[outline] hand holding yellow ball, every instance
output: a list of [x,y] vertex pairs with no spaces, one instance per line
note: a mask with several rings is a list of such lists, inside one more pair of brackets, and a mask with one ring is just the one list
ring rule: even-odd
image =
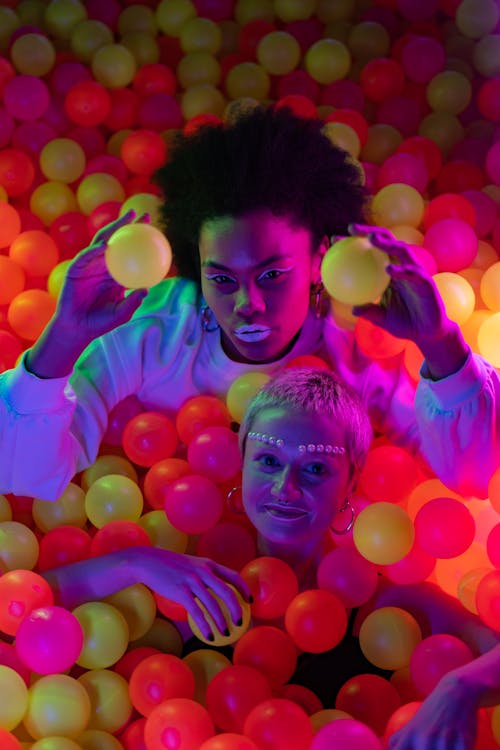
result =
[[222,599],[218,596],[211,592],[219,604],[225,617],[227,625],[227,635],[220,633],[215,622],[202,602],[198,602],[199,606],[203,611],[204,616],[210,626],[214,639],[212,640],[204,636],[194,621],[190,614],[188,614],[188,621],[194,635],[203,642],[211,646],[225,646],[236,642],[247,630],[250,624],[251,614],[250,605],[243,599],[238,591],[232,585],[231,587],[237,597],[242,610],[241,624],[235,625],[232,621],[228,608]]
[[326,290],[331,297],[343,303],[353,305],[364,305],[375,301],[385,290],[390,282],[390,278],[385,269],[389,261],[388,255],[372,245],[367,237],[354,236],[341,239],[332,245],[324,256],[321,267],[322,280]]

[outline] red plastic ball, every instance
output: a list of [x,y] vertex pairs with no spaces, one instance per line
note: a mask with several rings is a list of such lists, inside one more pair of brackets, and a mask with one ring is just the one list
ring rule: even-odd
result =
[[89,244],[92,237],[89,231],[87,217],[80,212],[75,211],[62,214],[53,221],[49,229],[49,234],[56,243],[61,253],[61,260],[71,259],[79,252]]
[[139,524],[129,520],[121,519],[109,521],[97,531],[91,539],[90,554],[94,558],[115,551],[131,547],[142,546],[150,546],[151,542],[147,533]]
[[375,58],[367,62],[362,69],[360,75],[360,82],[364,95],[372,101],[379,103],[398,95],[402,93],[405,79],[405,75],[402,66],[394,59],[382,58]]
[[287,608],[285,615],[285,627],[294,642],[301,650],[313,653],[320,653],[328,651],[340,643],[347,630],[347,617],[346,610],[340,599],[328,591],[317,589],[310,589],[300,593],[295,597]]
[[170,457],[159,461],[153,464],[148,470],[144,478],[143,492],[146,499],[151,507],[155,509],[164,509],[165,489],[172,483],[184,476],[191,473],[191,468],[186,460],[174,457]]
[[489,532],[487,539],[486,545],[488,556],[493,566],[500,569],[500,523],[497,523]]
[[213,396],[206,396],[203,395],[190,398],[179,409],[176,416],[176,427],[181,441],[188,445],[197,433],[208,427],[217,425],[227,427],[231,425],[231,419],[230,414],[224,402]]
[[150,63],[140,67],[134,77],[132,85],[133,89],[138,93],[141,98],[155,93],[165,93],[171,95],[176,94],[177,84],[177,80],[173,71],[168,67],[161,63]]
[[120,151],[120,155],[127,168],[135,175],[149,176],[164,164],[166,158],[167,150],[165,141],[160,134],[152,130],[139,129],[128,134],[122,143]]
[[236,433],[226,427],[216,425],[207,428],[197,433],[189,443],[187,457],[193,472],[207,477],[215,482],[225,482],[233,479],[241,469],[242,461]]
[[213,721],[205,708],[193,700],[184,698],[173,698],[164,701],[155,708],[147,718],[144,729],[144,736],[147,750],[169,750],[173,747],[177,750],[199,750],[200,745],[206,740],[213,736],[215,732]]
[[0,372],[13,368],[17,361],[23,350],[23,346],[18,338],[13,334],[7,331],[0,330]]
[[0,630],[9,635],[15,635],[22,620],[34,609],[55,604],[53,594],[49,585],[41,575],[29,570],[12,570],[4,573],[0,578]]
[[0,185],[3,186],[9,197],[16,197],[22,195],[33,185],[35,175],[35,171],[33,163],[29,156],[18,148],[7,148],[0,151]]
[[233,655],[233,661],[235,665],[244,665],[255,668],[265,675],[270,685],[276,689],[283,685],[291,678],[296,668],[298,651],[290,636],[282,628],[266,625],[258,625],[245,632],[236,643]]
[[64,108],[66,113],[70,120],[78,125],[89,127],[94,127],[101,124],[108,117],[111,107],[111,100],[109,92],[102,84],[92,80],[93,81],[83,81],[77,84],[69,91],[64,100]]
[[39,555],[37,563],[40,572],[56,567],[86,559],[90,554],[91,538],[88,532],[75,526],[67,525],[62,525],[48,530],[39,541]]
[[138,94],[129,87],[109,90],[110,100],[110,111],[102,124],[111,131],[127,130],[136,127],[138,120],[138,116],[140,104],[140,99]]
[[437,558],[452,558],[460,555],[468,549],[474,540],[476,528],[474,518],[470,511],[462,501],[449,497],[439,497],[428,500],[418,511],[414,520],[416,542],[425,553]]
[[227,667],[216,674],[208,684],[206,692],[206,707],[218,728],[227,732],[242,732],[245,720],[252,709],[262,702],[272,698],[271,686],[265,676],[258,670],[250,666],[239,664]]
[[219,521],[223,511],[223,500],[221,492],[213,482],[204,476],[189,474],[177,480],[167,487],[165,492],[164,507],[168,520],[178,530],[188,534],[201,534],[214,526]]
[[434,179],[441,169],[443,158],[438,145],[431,139],[424,136],[417,135],[406,138],[396,149],[396,153],[407,153],[412,155],[422,161],[425,165],[430,179]]
[[296,574],[286,562],[276,557],[260,556],[249,562],[241,569],[240,574],[249,587],[253,600],[251,611],[253,616],[260,619],[271,620],[282,616],[291,602],[298,593],[299,588]]
[[417,689],[424,695],[428,695],[446,673],[467,663],[473,659],[473,654],[471,650],[461,639],[449,634],[435,634],[423,639],[415,648],[410,659],[410,671],[412,679]]
[[256,557],[256,547],[254,536],[250,530],[243,525],[229,521],[222,521],[199,536],[196,549],[197,555],[208,558],[219,564],[229,567],[239,572],[245,565]]
[[378,735],[382,735],[389,717],[402,704],[398,691],[387,679],[375,674],[359,674],[346,681],[339,691],[335,701],[335,708],[346,712],[359,721],[367,725]]
[[142,466],[150,467],[160,460],[171,457],[175,453],[178,442],[178,437],[174,422],[164,415],[157,412],[150,411],[141,413],[131,419],[127,424],[123,432],[122,445],[127,456],[132,462]]
[[113,670],[129,681],[132,674],[136,667],[146,658],[155,654],[161,653],[158,649],[151,646],[137,646],[127,651],[113,666]]
[[308,716],[304,710],[292,701],[285,699],[276,698],[261,702],[248,714],[244,727],[244,734],[250,737],[261,750],[308,750],[313,738],[313,730]]
[[139,104],[138,117],[139,125],[143,128],[155,132],[181,128],[183,124],[183,115],[180,105],[174,96],[164,92],[156,92],[148,95],[143,98]]
[[148,750],[145,743],[144,734],[146,719],[144,716],[130,723],[117,737],[123,746],[123,750]]
[[482,116],[488,120],[496,123],[500,122],[500,76],[483,81],[479,87],[477,95],[477,102],[478,108]]
[[408,451],[401,447],[390,445],[382,445],[371,449],[368,455],[367,460],[360,476],[359,487],[371,500],[398,503],[404,500],[414,488],[419,478],[419,472],[417,462]]
[[423,220],[424,229],[427,230],[434,224],[444,219],[459,219],[474,227],[476,219],[475,210],[469,201],[463,196],[452,193],[444,193],[433,198],[426,204]]
[[435,181],[435,188],[438,194],[455,192],[459,193],[468,190],[480,190],[486,183],[486,177],[481,167],[469,161],[462,159],[454,159],[456,160],[446,162],[441,169]]
[[132,703],[138,712],[147,717],[154,709],[164,701],[173,698],[194,698],[195,680],[193,673],[187,664],[180,658],[172,654],[156,653],[141,660],[131,674],[129,684],[129,692]]

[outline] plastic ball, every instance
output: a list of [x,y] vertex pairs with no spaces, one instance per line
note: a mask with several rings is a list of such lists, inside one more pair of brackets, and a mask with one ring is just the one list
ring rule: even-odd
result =
[[370,662],[381,669],[396,670],[408,665],[414,648],[422,639],[421,629],[414,617],[405,610],[397,607],[382,607],[368,614],[362,622],[359,632],[359,641],[362,652]]
[[71,258],[56,264],[49,273],[47,280],[47,291],[57,300],[59,296],[65,280],[68,268],[71,262]]
[[233,654],[233,664],[238,665],[244,665],[255,668],[265,676],[273,689],[279,688],[290,680],[296,668],[298,651],[290,636],[283,629],[272,626],[258,625],[253,627],[241,636],[235,646]]
[[477,102],[480,113],[484,118],[493,122],[500,122],[500,109],[499,105],[500,89],[500,78],[498,77],[484,81],[480,86],[477,97]]
[[200,745],[206,740],[213,736],[215,732],[213,721],[206,709],[193,700],[185,698],[173,698],[165,701],[155,708],[147,718],[144,731],[144,738],[148,750],[169,750],[173,743],[177,750],[199,750]]
[[[32,186],[35,175],[34,165],[29,155],[22,150],[17,148],[5,148],[0,151],[0,186],[3,186],[8,196],[13,197],[17,197],[23,194]],[[5,213],[10,216],[9,227],[12,229],[17,227],[17,223],[13,214],[13,209],[6,209]]]
[[91,538],[89,534],[81,528],[69,525],[61,525],[46,532],[40,542],[40,549],[37,564],[40,572],[62,565],[83,560],[88,558],[90,553]]
[[59,258],[59,251],[55,242],[49,234],[41,230],[29,230],[20,233],[12,242],[9,249],[9,255],[11,259],[20,265],[28,276],[32,276],[39,277],[48,275],[58,262]]
[[196,434],[190,442],[188,446],[187,458],[193,472],[207,477],[215,482],[223,482],[232,480],[241,469],[241,457],[236,433],[227,427],[215,425],[204,429]]
[[286,699],[272,698],[262,702],[250,711],[244,724],[244,734],[254,741],[261,750],[308,750],[313,737],[313,733],[309,718],[305,711],[295,703]]
[[347,750],[382,750],[382,746],[381,742],[373,730],[364,723],[352,718],[339,718],[321,727],[317,732],[310,746],[309,750],[328,750],[333,747],[344,748]]
[[222,521],[199,536],[196,548],[196,555],[205,557],[240,572],[242,568],[256,557],[256,546],[253,533],[242,524],[229,521]]
[[249,562],[241,569],[240,574],[249,587],[253,600],[251,607],[252,615],[259,619],[272,620],[282,616],[291,602],[298,593],[298,583],[296,574],[286,562],[276,557],[260,556]]
[[429,177],[424,163],[411,154],[401,153],[396,153],[389,157],[381,166],[377,174],[377,189],[381,188],[394,183],[398,183],[407,184],[413,187],[420,193],[424,193],[428,183]]
[[0,524],[0,563],[9,570],[15,570],[24,568],[30,570],[34,568],[38,557],[39,547],[37,537],[29,527],[20,521],[5,521]]
[[72,31],[70,39],[70,45],[76,59],[83,63],[89,64],[97,50],[102,46],[111,44],[113,41],[113,32],[106,24],[99,20],[92,18],[84,21],[77,24]]
[[163,33],[175,37],[179,36],[182,28],[188,21],[196,15],[196,8],[194,4],[191,0],[162,0],[158,5],[155,12],[155,16],[156,22]]
[[114,520],[108,520],[92,537],[90,548],[90,555],[93,557],[100,556],[117,550],[124,549],[135,546],[149,546],[150,542],[147,532],[137,523],[133,521],[125,519],[118,519]]
[[423,695],[427,695],[431,692],[442,677],[451,670],[469,663],[474,658],[471,649],[461,639],[449,634],[436,634],[424,638],[414,649],[410,662],[410,670],[412,678],[417,688]]
[[455,17],[455,23],[460,32],[466,37],[474,39],[478,39],[494,31],[500,19],[500,12],[498,6],[494,0],[481,0],[479,2],[472,0],[461,0],[458,5]]
[[269,76],[263,67],[256,63],[250,61],[239,63],[233,66],[228,73],[225,80],[225,88],[230,99],[237,99],[246,97],[250,97],[258,101],[265,100],[269,94],[271,83]]
[[411,186],[400,183],[395,183],[382,188],[374,195],[371,208],[375,222],[381,226],[390,227],[401,224],[416,227],[420,225],[424,212],[424,201],[419,192]]
[[156,605],[153,593],[143,584],[137,583],[120,590],[111,595],[106,598],[106,602],[117,608],[124,616],[128,626],[130,640],[135,641],[147,634],[155,621],[156,613]]
[[3,90],[3,98],[5,109],[15,120],[23,121],[30,121],[39,119],[45,114],[49,106],[50,100],[50,94],[47,84],[41,79],[33,75],[24,75],[20,74],[7,81]]
[[21,661],[33,671],[39,674],[53,674],[67,670],[75,663],[81,651],[83,643],[83,632],[79,622],[71,612],[59,606],[48,606],[32,610],[28,616],[22,620],[18,629],[15,642],[16,651]]
[[467,223],[470,227],[474,227],[476,220],[475,210],[471,204],[464,196],[452,193],[443,193],[432,198],[426,205],[423,220],[425,229],[428,230],[432,225],[445,219],[454,219]]
[[427,83],[436,75],[444,69],[446,60],[446,54],[442,44],[436,39],[431,37],[417,35],[408,40],[403,49],[401,57],[401,64],[408,79],[420,83]]
[[124,44],[117,44],[113,43],[100,46],[95,52],[91,60],[91,66],[92,72],[96,80],[108,89],[120,88],[128,86],[132,81],[136,72],[137,66],[134,56]]
[[215,649],[199,649],[191,652],[182,659],[189,667],[195,678],[195,685],[194,700],[205,706],[206,689],[213,677],[220,671],[231,665],[231,663],[225,655]]
[[467,222],[457,218],[447,218],[433,223],[425,233],[424,242],[425,247],[433,254],[437,264],[438,271],[454,272],[468,267],[473,260],[477,253],[478,239],[474,231]]
[[281,76],[290,72],[296,68],[299,63],[301,56],[301,52],[300,45],[292,35],[285,31],[276,30],[265,35],[258,44],[256,51],[257,60],[269,74]]
[[[430,180],[434,178],[438,175],[442,165],[443,158],[440,149],[434,141],[421,135],[408,137],[397,146],[397,153],[407,153],[412,155],[424,163]],[[427,205],[431,204],[435,199],[431,199]]]
[[12,730],[20,723],[26,711],[28,704],[28,691],[27,686],[22,677],[13,668],[0,664],[0,689],[2,696],[2,703],[0,707],[0,728],[7,730]]
[[348,546],[344,547],[338,547],[326,553],[321,560],[317,572],[317,579],[318,587],[334,594],[340,599],[346,608],[358,607],[368,601],[375,592],[378,585],[378,571],[376,566],[361,555],[354,547]]
[[17,262],[6,256],[0,255],[0,305],[7,305],[20,293],[25,289],[26,277],[23,267]]
[[324,285],[328,293],[334,298],[342,302],[353,305],[362,305],[376,300],[384,291],[390,282],[390,278],[384,269],[388,261],[388,256],[371,245],[368,239],[361,237],[348,237],[334,243],[327,252],[323,259],[321,266],[321,272]]
[[209,114],[215,116],[220,119],[223,115],[227,103],[224,96],[215,85],[208,83],[200,83],[189,87],[182,96],[181,101],[181,108],[183,117],[187,122],[202,115]]
[[304,64],[307,71],[315,81],[321,84],[326,85],[330,84],[335,81],[345,78],[351,66],[351,56],[348,47],[337,39],[321,39],[310,46],[304,57]]
[[295,644],[302,650],[313,653],[321,653],[329,650],[338,644],[345,634],[347,627],[347,616],[345,608],[340,599],[329,591],[318,589],[310,589],[298,594],[287,607],[285,614],[285,627]]
[[200,746],[199,750],[258,750],[257,745],[250,739],[241,734],[232,732],[224,733],[226,732],[217,735],[207,740]]
[[42,576],[29,570],[18,569],[5,572],[0,579],[0,630],[10,635],[15,635],[22,620],[35,608],[53,605],[54,599],[52,591],[49,585]]
[[207,686],[206,697],[206,707],[218,728],[226,732],[242,732],[245,720],[252,709],[260,703],[271,698],[272,694],[271,687],[267,679],[258,669],[245,665],[239,664],[230,666],[216,674]]
[[156,509],[143,514],[139,520],[139,524],[146,532],[152,545],[176,552],[182,553],[186,551],[188,544],[188,537],[185,533],[175,529],[168,520],[164,511],[159,509]]
[[188,534],[200,534],[213,527],[220,519],[223,509],[223,499],[220,490],[209,478],[200,475],[190,474],[175,481],[165,488],[164,509],[168,519],[176,529]]
[[[32,684],[28,693],[28,708],[23,720],[25,726],[30,735],[35,739],[52,736],[63,736],[71,739],[77,737],[86,727],[90,716],[91,708],[90,699],[86,690],[75,678],[65,675],[45,675]],[[46,710],[49,705],[51,710]]]
[[367,459],[360,476],[360,486],[363,492],[373,501],[384,501],[398,503],[406,499],[418,482],[419,474],[418,464],[411,454],[403,448],[391,445],[380,445],[372,448],[369,452]]
[[370,60],[364,65],[360,75],[360,84],[365,95],[369,100],[380,103],[400,94],[403,90],[405,76],[403,68],[395,59],[381,57]]
[[163,508],[165,488],[173,482],[191,472],[188,462],[183,459],[172,457],[155,462],[149,469],[145,475],[143,489],[145,498],[151,507],[157,509]]
[[121,157],[129,170],[135,174],[150,175],[160,167],[162,166],[166,158],[166,143],[160,134],[154,131],[143,129],[132,131],[124,140],[121,147]]
[[457,587],[457,597],[466,609],[476,615],[478,614],[476,603],[476,594],[479,583],[485,575],[491,571],[491,568],[485,567],[479,567],[466,572],[463,575],[459,581]]
[[433,278],[445,307],[446,313],[449,318],[460,325],[464,324],[468,320],[474,309],[475,305],[475,294],[472,286],[466,279],[455,273],[447,272],[443,271],[434,275]]
[[433,573],[436,563],[436,559],[422,550],[415,541],[413,545],[405,556],[396,562],[385,566],[383,570],[383,575],[391,581],[398,584],[405,584],[418,583],[424,581]]
[[181,29],[179,39],[182,50],[186,53],[198,51],[208,52],[209,54],[216,55],[220,50],[222,42],[222,32],[219,26],[212,20],[206,17],[195,17],[186,22]]
[[149,716],[155,707],[164,701],[173,698],[184,698],[193,699],[195,687],[194,676],[189,667],[182,659],[171,654],[164,654],[158,653],[145,658],[136,666],[131,675],[129,683],[130,696],[133,704],[137,711],[144,716]]
[[58,180],[67,183],[73,182],[81,176],[85,167],[85,154],[81,146],[76,142],[68,138],[55,138],[44,146],[40,154],[40,167],[43,173],[48,180]]
[[484,357],[492,364],[496,367],[500,367],[500,358],[498,350],[498,337],[500,333],[500,312],[496,312],[481,323],[477,335],[477,344],[479,352]]
[[48,503],[44,500],[34,499],[32,507],[32,512],[33,520],[37,526],[41,531],[46,532],[56,527],[66,524],[81,528],[85,526],[87,519],[84,503],[85,501],[85,494],[82,488],[73,482],[69,482],[63,492],[56,501]]
[[339,691],[335,703],[335,708],[345,711],[355,719],[367,725],[379,736],[383,733],[386,723],[391,714],[399,707],[401,700],[396,689],[387,679],[375,674],[366,673],[357,675],[346,681]]
[[233,625],[227,606],[219,596],[213,595],[219,604],[226,620],[228,634],[221,634],[218,629],[213,619],[203,604],[198,602],[199,607],[202,609],[204,616],[210,627],[214,639],[209,639],[203,635],[189,613],[188,614],[188,623],[193,633],[198,639],[207,644],[213,646],[226,646],[238,641],[241,637],[249,628],[251,616],[250,606],[233,587],[232,587],[242,609],[241,625]]
[[429,554],[437,558],[452,558],[464,553],[472,543],[474,539],[476,528],[473,516],[464,503],[450,497],[438,497],[430,500],[421,507],[414,520],[416,540],[421,548]]
[[176,417],[176,427],[180,439],[184,444],[188,445],[197,433],[208,427],[216,426],[229,427],[231,422],[231,416],[225,404],[219,399],[215,397],[202,395],[193,397],[184,402],[178,411]]
[[489,531],[487,539],[487,545],[486,545],[488,556],[493,566],[500,569],[500,523],[498,523]]
[[2,201],[0,204],[0,248],[7,247],[14,241],[21,231],[21,219],[18,211],[13,206],[6,202]]
[[477,587],[475,601],[478,614],[482,621],[489,627],[497,631],[500,630],[500,570],[493,570],[482,577]]
[[433,77],[427,86],[427,100],[431,108],[435,111],[456,115],[464,110],[470,102],[472,94],[472,89],[471,84],[464,74],[453,70],[446,70]]
[[106,264],[109,272],[119,283],[128,288],[140,288],[153,286],[161,281],[167,275],[172,259],[172,252],[167,239],[159,229],[147,224],[137,223],[123,226],[114,233],[108,242],[105,255]]
[[46,181],[37,186],[31,194],[29,203],[30,211],[41,220],[44,225],[48,227],[57,219],[62,215],[77,210],[77,203],[75,195],[72,189],[65,183],[58,181]]
[[138,476],[136,469],[129,460],[120,455],[101,453],[91,465],[82,472],[80,482],[82,491],[86,492],[94,482],[102,477],[112,474],[122,475],[128,477],[137,484]]
[[90,521],[95,527],[100,528],[110,521],[122,519],[126,520],[137,521],[141,514],[143,506],[143,498],[141,490],[135,482],[126,476],[109,474],[98,479],[89,488],[85,497],[85,510]]
[[111,201],[117,201],[121,203],[125,197],[125,192],[123,187],[117,178],[109,174],[101,172],[87,175],[81,181],[78,186],[76,193],[77,202],[81,211],[88,216],[101,204]]
[[114,664],[125,653],[129,640],[129,629],[125,618],[117,608],[105,602],[88,602],[77,607],[73,610],[73,614],[79,622],[83,630],[84,640],[80,654],[76,663],[86,669],[104,669]]
[[250,373],[246,373],[238,377],[231,383],[226,396],[226,402],[227,408],[232,418],[237,422],[241,423],[247,406],[249,402],[257,392],[269,379],[269,375],[263,373],[254,372]]
[[142,413],[143,408],[139,400],[134,396],[129,396],[122,400],[113,408],[108,416],[108,423],[106,432],[103,438],[103,444],[113,446],[119,446],[122,444],[123,432],[126,425],[132,417]]
[[350,154],[353,159],[358,159],[361,149],[361,142],[355,130],[350,125],[340,122],[334,122],[330,121],[325,123],[323,127],[323,133],[330,139],[332,143]]
[[150,467],[157,462],[163,459],[170,458],[175,452],[178,442],[178,437],[173,421],[159,412],[143,412],[132,418],[125,427],[122,440],[124,449],[127,456],[132,462],[141,466]]
[[485,567],[489,567],[489,561],[485,547],[482,543],[474,541],[466,551],[460,555],[454,558],[443,558],[437,559],[433,575],[433,579],[444,591],[452,596],[457,596],[457,592],[459,584],[465,573],[476,568]]
[[79,82],[67,93],[64,102],[64,109],[70,120],[78,125],[88,127],[94,127],[101,124],[108,117],[111,107],[111,102],[110,95],[106,88],[100,83],[92,80]]
[[485,164],[486,172],[492,183],[497,185],[500,184],[500,144],[496,141],[489,149],[486,155]]
[[399,506],[382,501],[369,505],[362,510],[355,521],[353,529],[353,535],[354,543],[360,554],[373,563],[386,565],[396,562],[405,556],[413,545],[415,533],[413,523],[404,509]]

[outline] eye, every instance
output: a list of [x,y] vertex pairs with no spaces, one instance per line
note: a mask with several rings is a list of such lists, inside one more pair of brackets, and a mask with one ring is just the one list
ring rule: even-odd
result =
[[327,468],[324,464],[317,462],[309,464],[304,468],[306,472],[314,476],[325,476],[328,472]]
[[260,281],[264,281],[275,280],[280,279],[286,275],[291,269],[287,268],[288,269],[281,269],[273,268],[275,269],[270,269],[261,274],[258,279]]
[[265,469],[270,469],[279,467],[280,463],[276,456],[267,453],[258,455],[255,459],[260,466]]
[[221,274],[216,274],[210,275],[206,274],[205,277],[207,280],[212,281],[217,285],[221,286],[235,283],[235,279],[227,275],[219,273]]

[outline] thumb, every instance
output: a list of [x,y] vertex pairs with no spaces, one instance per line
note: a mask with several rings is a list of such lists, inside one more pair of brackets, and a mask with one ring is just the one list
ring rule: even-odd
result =
[[147,295],[148,291],[147,289],[137,289],[130,292],[124,297],[119,306],[120,316],[124,321],[128,321],[133,314],[138,308]]

